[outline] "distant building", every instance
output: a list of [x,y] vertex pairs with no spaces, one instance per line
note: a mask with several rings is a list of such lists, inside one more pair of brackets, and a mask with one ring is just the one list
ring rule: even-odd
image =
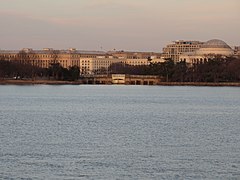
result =
[[234,50],[222,40],[213,39],[204,43],[199,41],[188,41],[180,40],[168,45],[163,49],[163,53],[147,52],[139,52],[111,51],[107,52],[101,51],[88,51],[76,50],[75,48],[71,48],[67,50],[55,50],[51,48],[45,48],[42,50],[34,50],[30,48],[25,48],[20,51],[16,51],[0,50],[0,60],[17,61],[21,63],[27,63],[43,68],[48,68],[52,65],[58,63],[64,68],[68,68],[74,66],[79,66],[81,74],[85,75],[88,74],[103,74],[108,73],[109,68],[112,64],[116,63],[120,63],[133,66],[148,65],[151,63],[160,63],[164,62],[168,58],[173,59],[175,63],[181,61],[185,61],[189,64],[199,63],[204,62],[213,57],[219,55],[226,57],[231,55],[240,56],[240,47],[235,47]]
[[121,51],[109,51],[108,53],[112,55],[114,57],[120,58],[131,59],[150,59],[148,58],[160,59],[162,57],[162,53],[150,52],[137,52]]
[[172,59],[175,63],[179,61],[180,54],[181,55],[187,53],[191,53],[199,49],[203,44],[203,42],[197,41],[193,41],[177,40],[170,44],[169,44],[164,48],[163,49],[163,55],[162,53],[163,58],[168,59],[168,58]]
[[0,50],[0,60],[17,61],[21,63],[29,63],[36,66],[43,68],[48,68],[52,65],[58,63],[64,68],[68,68],[72,66],[77,66],[80,68],[81,74],[85,75],[86,74],[99,74],[108,72],[108,67],[115,63],[121,63],[135,66],[142,65],[148,65],[151,63],[156,63],[165,61],[161,57],[161,53],[143,52],[114,52],[92,51],[83,51],[77,50],[73,48],[66,50],[54,50],[51,48],[45,48],[42,50],[34,50],[29,48],[25,48],[20,51],[8,51]]
[[233,56],[234,54],[234,52],[228,44],[221,40],[215,39],[213,39],[206,42],[198,49],[193,52],[189,53],[184,53],[179,56],[180,61],[186,61],[188,64],[203,63],[214,57],[218,56],[225,57]]
[[164,62],[164,59],[161,58],[160,53],[149,53],[143,52],[145,53],[139,52],[135,52],[137,53],[131,52],[109,52],[106,54],[101,56],[97,56],[92,58],[81,58],[81,62],[80,66],[82,74],[100,74],[104,72],[104,71],[108,73],[108,69],[112,64],[116,63],[120,63],[135,66],[145,65],[149,65],[151,63],[155,63]]

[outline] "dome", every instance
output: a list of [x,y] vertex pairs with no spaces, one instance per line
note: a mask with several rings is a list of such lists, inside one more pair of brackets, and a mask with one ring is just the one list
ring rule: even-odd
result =
[[226,45],[228,44],[224,42],[224,41],[216,39],[213,39],[208,41],[202,45],[202,48],[230,48],[231,50],[230,46]]
[[206,55],[211,54],[220,55],[229,56],[233,55],[233,51],[229,45],[223,41],[221,40],[215,39],[211,39],[213,40],[210,40],[204,43],[199,50],[196,51],[196,54],[201,55]]

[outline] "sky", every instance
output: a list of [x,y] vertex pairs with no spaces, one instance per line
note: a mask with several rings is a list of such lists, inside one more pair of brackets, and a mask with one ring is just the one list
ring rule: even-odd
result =
[[107,51],[114,50],[162,52],[162,48],[167,44],[177,40],[192,40],[207,41],[211,39],[219,39],[223,40],[231,46],[240,45],[240,0],[0,0],[0,50],[7,49],[7,50],[27,48],[40,49],[44,48],[63,49],[74,48],[82,50],[98,50]]

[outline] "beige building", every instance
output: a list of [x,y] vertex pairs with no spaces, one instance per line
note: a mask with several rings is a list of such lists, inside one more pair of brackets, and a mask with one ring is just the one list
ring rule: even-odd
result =
[[53,64],[59,63],[62,67],[67,68],[75,65],[79,67],[82,74],[100,74],[108,72],[109,66],[115,63],[121,63],[135,66],[142,65],[148,65],[151,63],[156,63],[165,61],[161,58],[160,53],[144,52],[108,52],[108,53],[101,51],[80,51],[73,48],[66,50],[54,50],[50,48],[45,48],[42,50],[34,50],[29,48],[25,48],[20,51],[0,51],[0,60],[2,59],[12,61],[18,61],[22,63],[29,63],[36,66],[43,68],[49,68]]
[[108,54],[110,54],[114,57],[118,58],[133,59],[150,59],[152,57],[159,59],[162,57],[162,53],[148,52],[138,52],[122,51],[109,51]]
[[0,58],[5,60],[14,61],[18,61],[22,63],[29,63],[36,66],[43,68],[47,68],[51,66],[51,64],[58,63],[62,65],[65,68],[76,65],[79,66],[80,64],[80,55],[75,53],[74,53],[72,49],[66,50],[54,50],[50,48],[46,48],[42,50],[33,50],[29,48],[25,48],[20,51],[0,51]]
[[80,69],[82,74],[103,74],[108,72],[108,69],[110,65],[114,63],[118,63],[121,62],[121,59],[113,58],[111,56],[107,56],[104,55],[100,56],[96,56],[91,58],[83,57],[80,60],[81,64],[80,65]]
[[169,44],[164,48],[163,49],[163,55],[162,53],[163,58],[168,59],[168,58],[172,59],[175,63],[179,61],[180,54],[181,55],[187,53],[191,53],[199,49],[203,44],[203,42],[197,41],[193,41],[177,40],[170,44]]
[[164,62],[164,59],[155,57],[152,56],[150,60],[150,58],[142,58],[134,59],[123,57],[118,57],[110,55],[106,56],[97,56],[93,58],[84,58],[84,57],[80,59],[80,67],[82,74],[101,74],[108,73],[108,69],[111,65],[115,63],[120,63],[135,66],[145,65],[149,65],[151,63],[155,63]]
[[189,64],[191,65],[197,63],[203,63],[214,57],[218,56],[225,57],[233,56],[234,55],[234,51],[228,44],[221,40],[216,39],[212,39],[204,43],[201,48],[198,49],[191,53],[184,53],[179,57],[180,61],[185,61]]

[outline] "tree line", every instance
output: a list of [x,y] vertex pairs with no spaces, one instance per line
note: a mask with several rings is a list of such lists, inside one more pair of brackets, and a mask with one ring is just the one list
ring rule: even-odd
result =
[[32,64],[26,61],[23,63],[19,61],[11,61],[5,60],[0,58],[0,78],[2,79],[6,78],[23,79],[30,79],[34,80],[38,78],[46,79],[74,81],[79,79],[80,70],[78,66],[74,66],[67,68],[62,67],[59,63],[53,63],[48,67],[50,68],[42,68]]
[[240,82],[240,59],[233,57],[224,58],[220,57],[216,57],[207,61],[208,62],[194,64],[190,66],[184,61],[174,63],[174,61],[168,58],[165,62],[159,63],[150,63],[150,65],[133,66],[121,63],[112,64],[109,68],[108,72],[114,73],[127,74],[150,75],[157,75],[163,78],[167,82]]

